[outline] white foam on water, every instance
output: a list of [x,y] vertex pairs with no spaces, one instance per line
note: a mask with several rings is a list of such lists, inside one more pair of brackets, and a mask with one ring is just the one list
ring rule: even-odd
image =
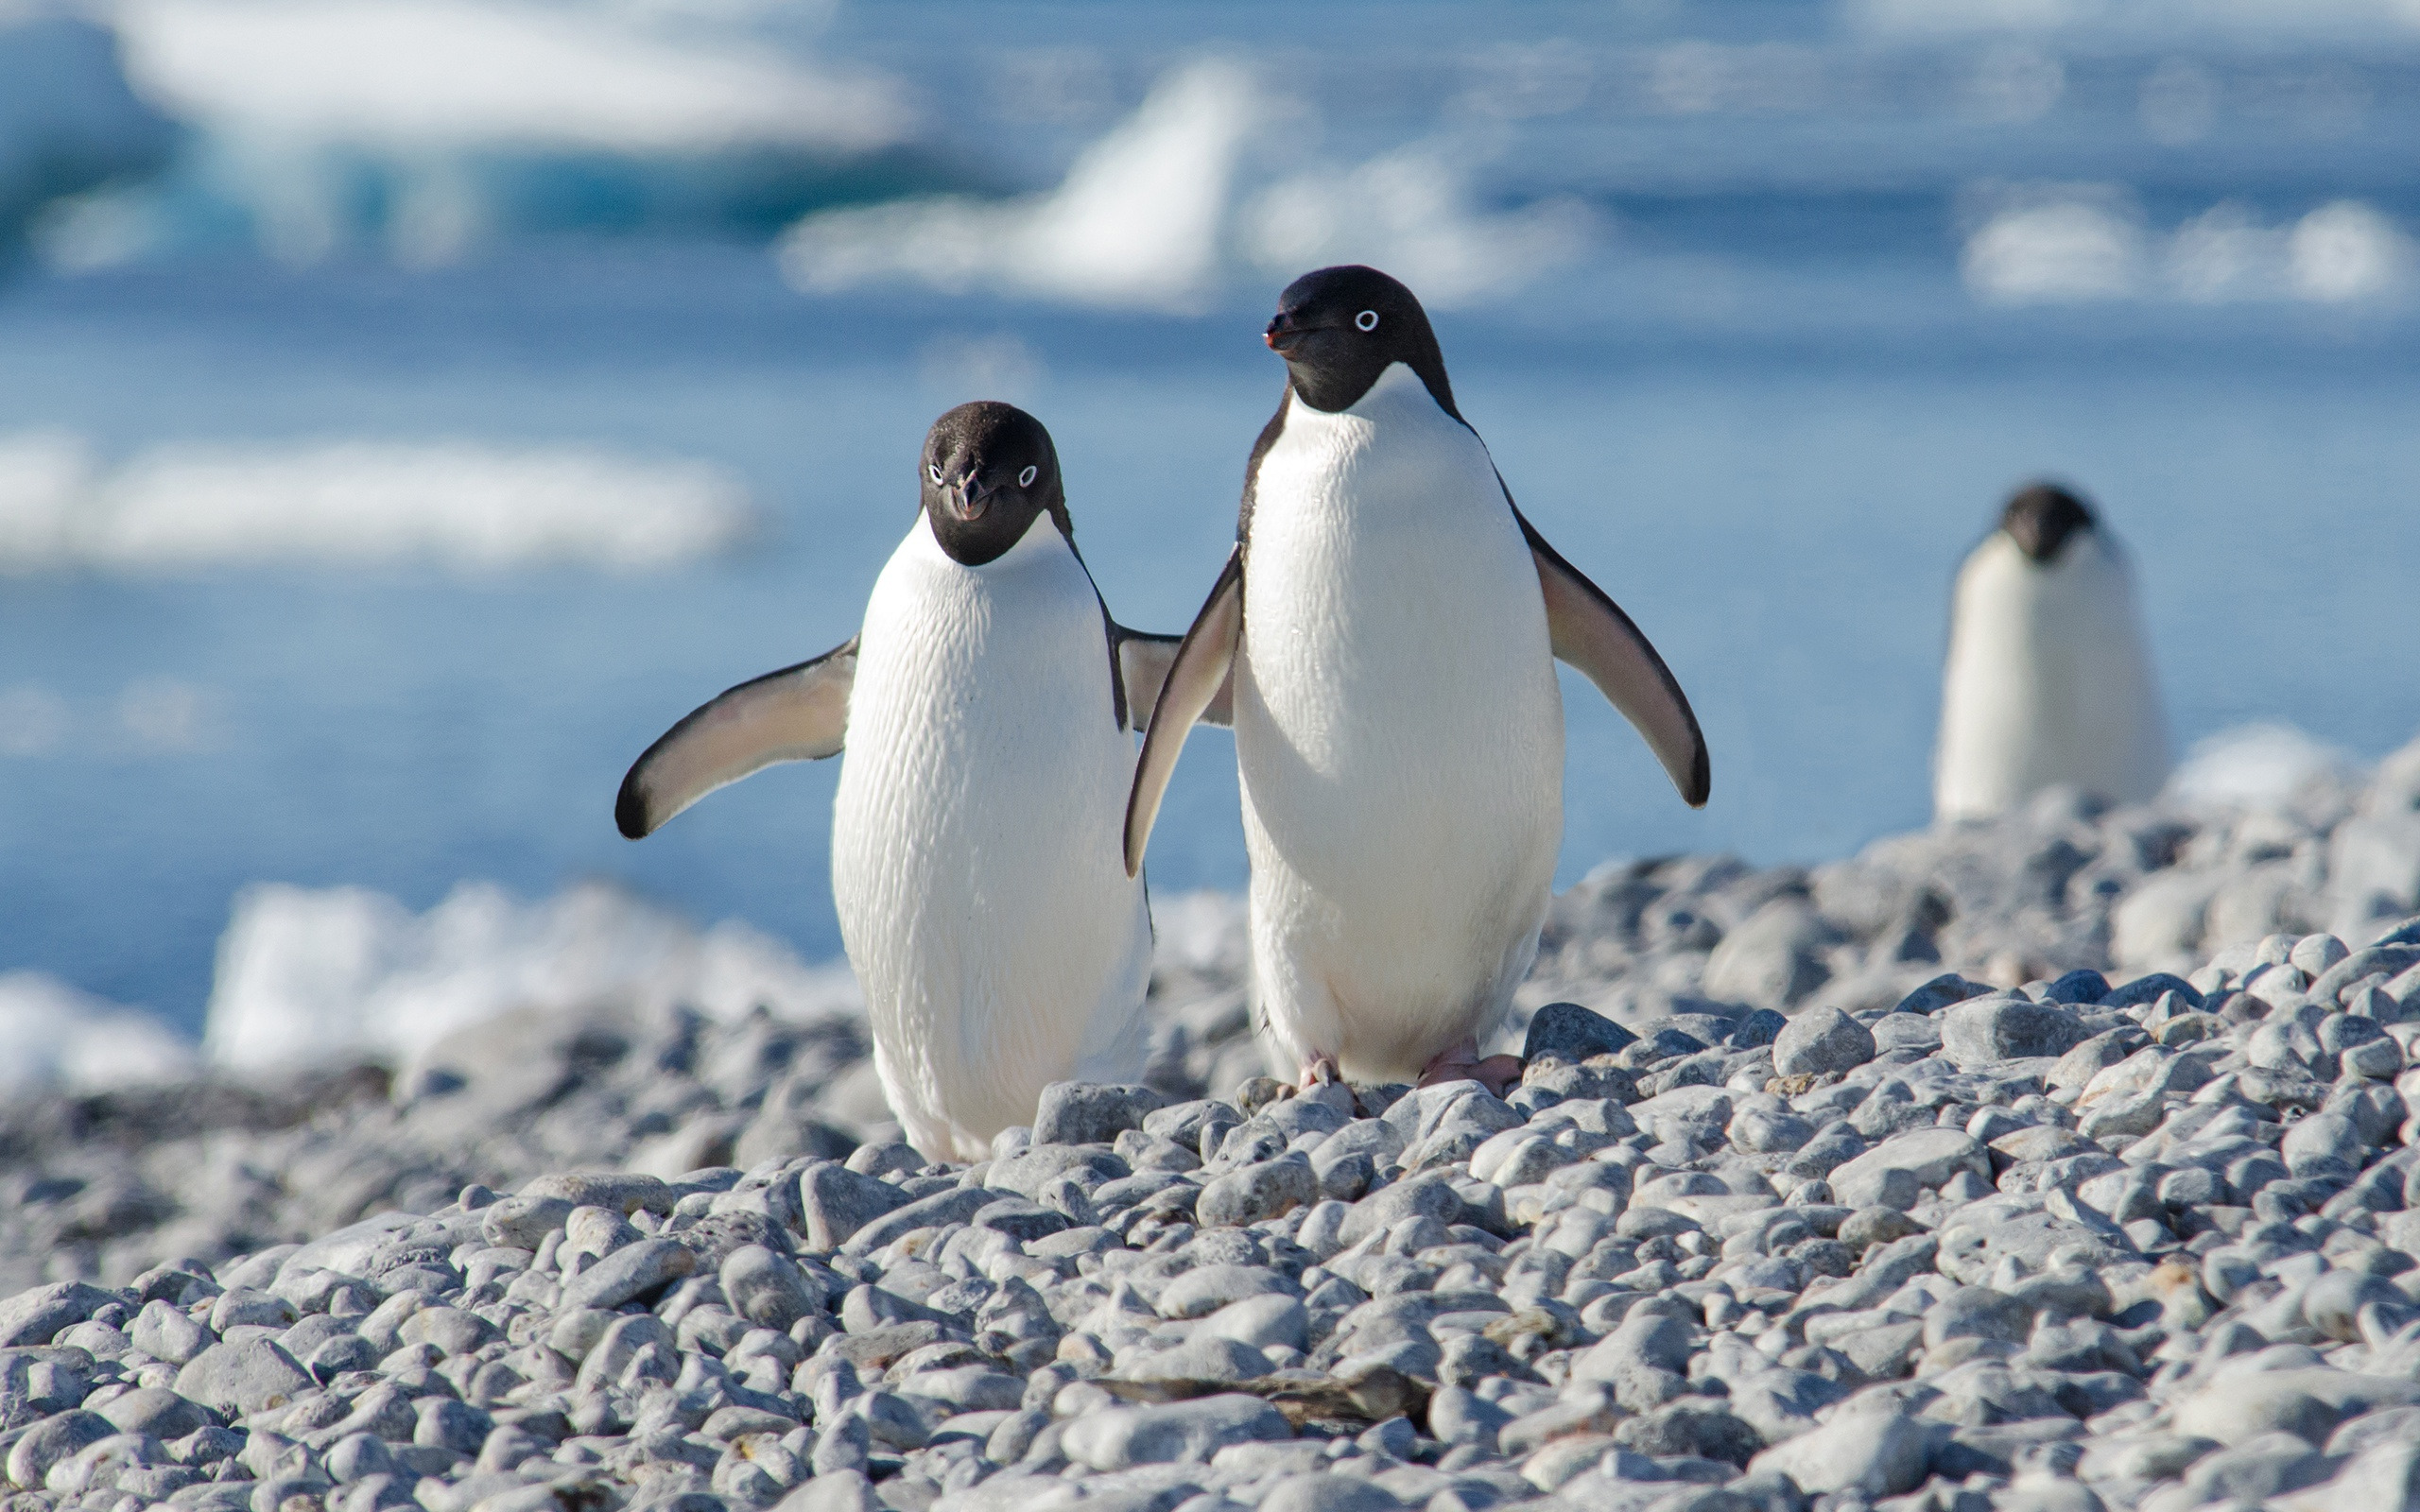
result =
[[986,288],[1098,306],[1197,310],[1216,285],[1231,180],[1251,125],[1257,91],[1248,71],[1225,60],[1207,60],[1172,71],[1159,80],[1137,112],[1079,155],[1061,185],[1046,194],[1001,201],[941,196],[818,214],[803,220],[783,240],[782,266],[794,284],[809,292],[828,292],[885,282],[920,283],[956,293]]
[[2193,810],[2281,808],[2320,784],[2348,781],[2360,772],[2360,765],[2349,754],[2291,726],[2275,723],[2256,723],[2213,733],[2197,742],[2170,777],[2163,795],[2167,800]]
[[452,1031],[511,1009],[614,1005],[650,1010],[684,1005],[728,1022],[761,1005],[780,1017],[804,1022],[863,1011],[855,979],[844,964],[807,967],[778,940],[733,920],[703,930],[604,884],[581,885],[543,902],[523,902],[493,884],[464,883],[424,915],[373,889],[256,885],[238,895],[221,947],[202,1044],[209,1060],[231,1070],[256,1071],[364,1056],[401,1063]]
[[916,116],[896,84],[871,73],[809,64],[757,45],[650,32],[601,9],[456,0],[124,0],[114,10],[135,82],[172,112],[218,132],[256,139],[441,152],[475,147],[577,147],[651,156],[764,145],[855,155],[900,144],[916,129]]
[[51,1090],[79,1092],[178,1079],[193,1073],[199,1060],[194,1045],[152,1015],[88,995],[41,971],[18,971],[0,974],[0,1095]]
[[170,572],[275,564],[337,568],[423,562],[475,574],[565,563],[622,572],[674,566],[729,549],[751,530],[754,517],[744,485],[719,467],[696,461],[632,457],[589,448],[505,449],[469,442],[350,441],[285,448],[172,446],[147,452],[112,472],[74,436],[43,434],[0,438],[0,572],[23,574],[68,569]]
[[1196,971],[1240,971],[1245,967],[1248,950],[1246,900],[1239,894],[1207,889],[1151,896],[1150,902],[1155,958],[1159,964]]

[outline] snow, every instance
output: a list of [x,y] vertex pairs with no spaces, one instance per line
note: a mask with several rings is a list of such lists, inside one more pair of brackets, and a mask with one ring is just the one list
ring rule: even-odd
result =
[[337,568],[425,562],[462,572],[486,573],[562,563],[629,572],[673,566],[729,549],[752,528],[753,516],[745,487],[722,469],[697,461],[636,457],[587,447],[501,448],[465,441],[340,441],[287,447],[164,446],[106,471],[78,438],[60,432],[0,438],[0,572],[22,574],[76,568],[156,573],[277,564]]

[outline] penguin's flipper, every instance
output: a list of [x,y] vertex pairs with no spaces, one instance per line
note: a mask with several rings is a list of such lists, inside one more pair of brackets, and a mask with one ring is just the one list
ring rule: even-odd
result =
[[[1118,648],[1119,668],[1125,689],[1127,708],[1133,713],[1133,728],[1145,730],[1184,642],[1183,638],[1140,632],[1120,626],[1115,627]],[[1208,706],[1198,715],[1198,721],[1226,728],[1232,724],[1232,675],[1219,688]]]
[[1515,508],[1514,512],[1531,551],[1547,610],[1553,655],[1582,672],[1640,732],[1686,802],[1693,807],[1703,806],[1710,793],[1710,762],[1704,740],[1688,700],[1660,655],[1627,614],[1596,585],[1557,552]]
[[615,821],[622,835],[641,839],[711,792],[779,762],[825,759],[842,750],[858,646],[856,636],[814,660],[760,677],[729,689],[687,715],[648,747],[627,773],[615,800]]
[[1130,797],[1124,833],[1125,863],[1130,877],[1139,873],[1147,843],[1167,783],[1189,730],[1218,704],[1232,702],[1232,672],[1243,621],[1241,545],[1236,545],[1201,609],[1172,658],[1154,702]]

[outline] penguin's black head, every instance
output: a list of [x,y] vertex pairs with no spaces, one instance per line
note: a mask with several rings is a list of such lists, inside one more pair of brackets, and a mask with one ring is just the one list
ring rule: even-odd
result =
[[962,404],[940,416],[928,432],[919,463],[922,505],[937,541],[953,560],[977,567],[996,559],[1021,540],[1039,515],[1046,511],[1068,539],[1073,540],[1055,448],[1047,430],[1030,415],[1007,404],[987,401]]
[[1441,408],[1457,417],[1438,342],[1423,308],[1411,291],[1390,276],[1365,266],[1341,266],[1307,273],[1287,287],[1264,335],[1268,345],[1286,359],[1294,394],[1312,407],[1332,414],[1357,404],[1392,363],[1402,362],[1421,377]]
[[2095,528],[2097,522],[2089,506],[2077,494],[2054,484],[2035,483],[2018,490],[2004,507],[1999,526],[2032,562],[2047,564],[2055,561],[2072,534]]

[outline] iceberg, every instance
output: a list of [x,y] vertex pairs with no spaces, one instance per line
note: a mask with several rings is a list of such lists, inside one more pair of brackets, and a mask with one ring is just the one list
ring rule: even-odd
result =
[[1166,72],[1134,113],[1083,150],[1056,189],[1004,200],[948,195],[820,212],[804,218],[784,237],[779,253],[786,278],[804,293],[827,294],[876,284],[921,285],[952,294],[992,292],[1065,304],[1196,315],[1208,307],[1236,275],[1284,282],[1319,265],[1357,260],[1381,266],[1411,283],[1425,301],[1443,308],[1502,296],[1587,255],[1599,240],[1598,216],[1577,199],[1556,198],[1496,214],[1475,205],[1467,172],[1446,144],[1422,144],[1354,165],[1303,165],[1277,177],[1252,174],[1257,123],[1273,111],[1249,69],[1231,60],[1210,58]]
[[1059,187],[1042,195],[993,201],[954,195],[820,213],[789,232],[780,252],[785,271],[802,290],[822,294],[882,282],[919,283],[957,294],[982,287],[1097,306],[1197,311],[1215,290],[1231,180],[1252,123],[1256,94],[1250,74],[1234,62],[1209,60],[1164,76],[1135,113],[1080,154]]
[[290,447],[165,446],[140,454],[114,471],[101,468],[82,439],[65,433],[0,437],[0,575],[91,569],[117,573],[171,573],[265,565],[353,568],[419,563],[467,573],[493,573],[561,563],[626,573],[676,566],[730,549],[754,528],[756,516],[744,484],[720,467],[694,460],[646,458],[581,447],[508,449],[464,441],[408,442],[356,440]]
[[79,17],[58,15],[9,16],[0,11],[0,257],[21,243],[34,220],[55,202],[108,183],[148,174],[165,162],[176,137],[171,122],[133,94],[120,65],[117,39],[107,27]]
[[504,236],[550,232],[609,232],[661,228],[768,234],[808,207],[930,189],[948,180],[924,145],[924,123],[896,82],[874,71],[804,60],[743,38],[649,28],[616,11],[488,0],[123,0],[112,12],[134,89],[194,133],[173,170],[149,187],[71,205],[40,245],[56,265],[84,267],[236,237],[297,264],[364,247],[412,264],[444,264]]

